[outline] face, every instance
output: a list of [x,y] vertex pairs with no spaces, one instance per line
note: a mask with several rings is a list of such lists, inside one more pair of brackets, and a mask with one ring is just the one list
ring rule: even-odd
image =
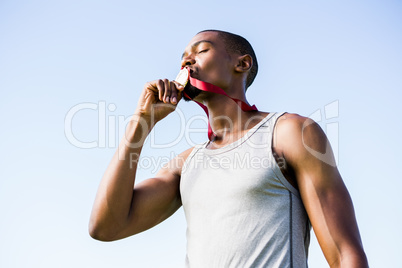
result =
[[[196,35],[190,42],[183,53],[182,62],[182,67],[187,66],[190,70],[191,76],[202,81],[213,84],[224,89],[229,86],[233,72],[234,61],[232,56],[227,52],[223,41],[219,38],[219,34],[215,32],[204,32]],[[194,98],[202,92],[188,84],[185,91],[191,98]]]

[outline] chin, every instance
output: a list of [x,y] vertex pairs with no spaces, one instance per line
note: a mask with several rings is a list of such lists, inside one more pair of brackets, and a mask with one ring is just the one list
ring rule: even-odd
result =
[[196,98],[202,91],[188,83],[184,90],[184,92],[191,98],[187,98],[184,94],[183,96],[183,99],[186,101],[190,101]]

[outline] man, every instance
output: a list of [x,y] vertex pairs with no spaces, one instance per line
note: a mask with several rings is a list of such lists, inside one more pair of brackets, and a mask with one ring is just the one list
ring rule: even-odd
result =
[[296,114],[281,114],[239,109],[239,104],[234,98],[247,103],[245,92],[255,78],[258,66],[253,49],[244,38],[223,31],[209,30],[198,33],[190,42],[183,53],[182,66],[188,68],[193,78],[210,83],[224,90],[228,96],[198,90],[190,86],[185,89],[187,96],[205,104],[209,112],[209,123],[216,137],[202,145],[186,150],[161,169],[154,178],[135,184],[136,164],[144,141],[154,125],[172,112],[182,96],[184,87],[176,81],[158,80],[146,83],[134,114],[126,129],[126,141],[122,141],[101,182],[94,205],[90,222],[90,233],[93,238],[104,241],[116,240],[130,236],[151,228],[167,218],[183,205],[188,225],[186,267],[306,267],[310,227],[310,222],[330,267],[368,267],[358,229],[351,199],[336,167],[332,152],[325,135],[318,125],[310,120]]

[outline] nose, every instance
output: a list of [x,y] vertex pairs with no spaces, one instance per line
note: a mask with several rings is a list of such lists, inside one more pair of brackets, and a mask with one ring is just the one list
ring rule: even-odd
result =
[[181,63],[181,67],[183,67],[195,64],[195,60],[192,57],[188,56],[183,58]]

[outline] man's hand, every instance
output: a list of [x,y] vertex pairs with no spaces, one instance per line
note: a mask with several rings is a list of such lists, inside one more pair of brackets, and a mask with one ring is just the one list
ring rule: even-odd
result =
[[137,108],[135,114],[140,115],[144,117],[152,118],[153,122],[155,123],[167,116],[170,113],[175,110],[178,103],[181,99],[184,88],[182,85],[175,81],[170,81],[167,79],[159,79],[145,84],[144,88],[139,100]]

